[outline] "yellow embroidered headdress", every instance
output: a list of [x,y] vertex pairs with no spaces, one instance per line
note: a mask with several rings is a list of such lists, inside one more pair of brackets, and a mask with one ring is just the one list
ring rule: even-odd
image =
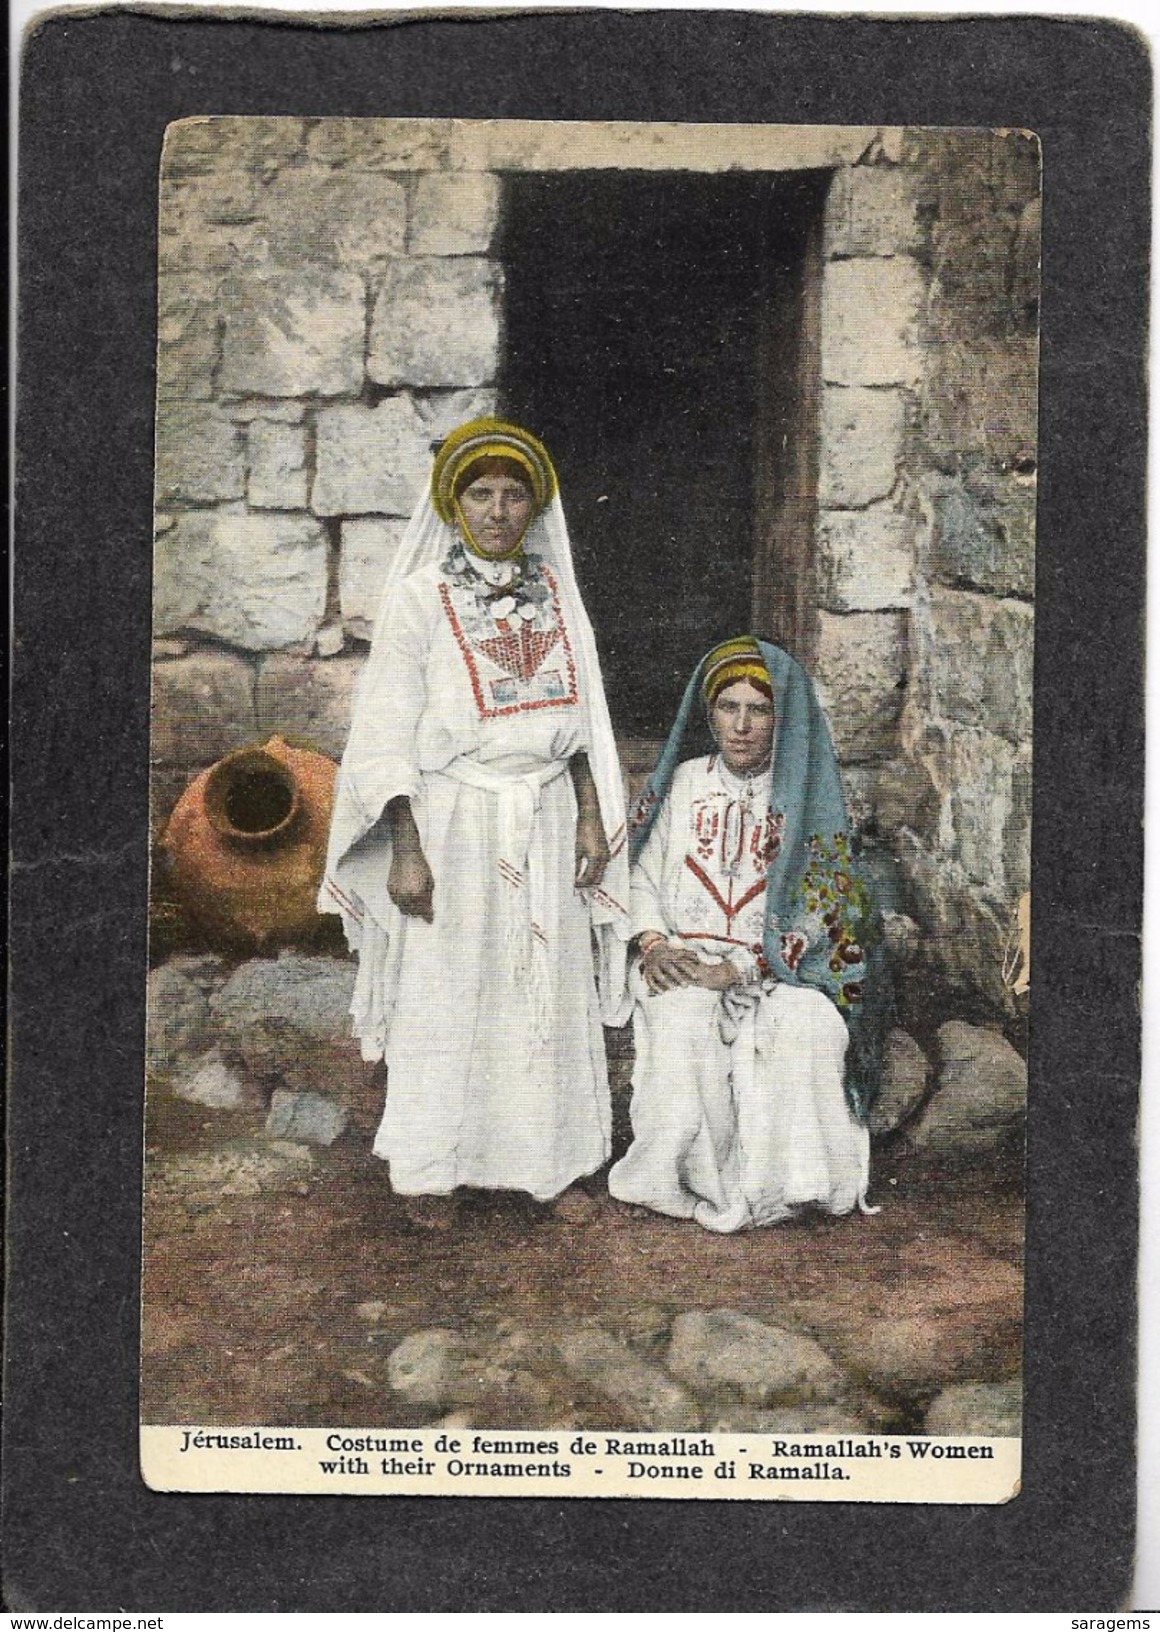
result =
[[772,697],[772,684],[768,669],[756,640],[750,636],[738,636],[721,643],[710,652],[704,661],[701,684],[702,694],[706,705],[711,708],[722,690],[737,681],[746,680]]
[[459,426],[446,437],[436,453],[431,481],[432,504],[441,520],[452,525],[456,520],[456,487],[463,472],[482,458],[501,458],[512,461],[525,473],[533,498],[535,514],[542,513],[557,492],[556,474],[547,450],[535,436],[514,424],[490,417],[482,417]]

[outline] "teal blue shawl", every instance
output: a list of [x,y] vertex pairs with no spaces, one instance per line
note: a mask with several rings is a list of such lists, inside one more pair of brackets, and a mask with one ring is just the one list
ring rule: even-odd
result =
[[[856,857],[839,772],[828,725],[807,673],[791,656],[773,644],[758,642],[773,685],[776,720],[770,805],[785,818],[780,844],[768,867],[765,901],[764,956],[769,972],[777,980],[818,989],[835,1002],[850,1033],[845,1082],[848,1104],[863,1122],[878,1091],[882,1046],[890,1015],[890,984],[880,920]],[[704,718],[701,694],[703,659],[690,679],[666,745],[630,817],[630,858],[636,861],[680,762],[695,755],[697,729]]]

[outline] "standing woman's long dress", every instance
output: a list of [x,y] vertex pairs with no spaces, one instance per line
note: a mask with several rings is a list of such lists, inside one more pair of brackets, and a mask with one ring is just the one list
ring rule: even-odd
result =
[[[422,563],[388,584],[340,775],[338,806],[321,904],[341,913],[359,964],[352,1016],[365,1059],[387,1061],[389,1093],[373,1150],[390,1164],[391,1185],[400,1194],[446,1194],[461,1185],[522,1190],[546,1201],[606,1161],[610,1148],[610,1103],[593,948],[596,939],[608,1018],[623,1013],[624,948],[628,933],[622,790],[592,639],[575,587],[562,515],[557,499],[528,532],[529,578],[538,589],[533,613],[498,620],[491,590],[506,568],[467,559],[454,534],[424,502],[411,525],[411,559]],[[433,923],[399,913],[387,894],[391,844],[381,816],[396,796],[407,796],[434,881]],[[568,761],[580,751],[589,755],[613,858],[602,889],[578,891],[574,883],[577,806]]]

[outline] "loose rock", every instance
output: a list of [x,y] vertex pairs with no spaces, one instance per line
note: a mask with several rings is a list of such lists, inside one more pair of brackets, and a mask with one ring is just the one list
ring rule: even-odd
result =
[[576,1328],[557,1337],[556,1348],[562,1362],[575,1378],[605,1397],[623,1413],[623,1427],[658,1430],[699,1429],[703,1415],[695,1399],[678,1382],[644,1360],[599,1326]]
[[241,965],[211,1002],[213,1018],[223,1036],[240,1044],[262,1022],[275,1021],[312,1039],[348,1041],[350,1032],[350,1007],[356,973],[355,965],[347,960],[285,952],[275,959],[253,959]]
[[924,1431],[931,1435],[1019,1437],[1022,1431],[1022,1390],[1021,1379],[998,1383],[967,1383],[948,1388],[939,1393],[931,1403],[924,1420]]
[[700,1394],[724,1400],[734,1399],[756,1406],[840,1401],[848,1391],[848,1379],[815,1340],[768,1324],[729,1309],[687,1312],[676,1319],[667,1358],[668,1369]]
[[436,1328],[410,1334],[392,1352],[388,1359],[388,1377],[391,1388],[410,1404],[442,1408],[453,1402],[465,1352],[464,1339],[454,1331]]
[[930,1064],[920,1047],[906,1032],[896,1029],[889,1033],[886,1045],[881,1092],[869,1115],[869,1127],[872,1134],[888,1133],[898,1128],[917,1107],[925,1096],[931,1076]]
[[215,1046],[202,1056],[189,1071],[178,1075],[173,1081],[172,1090],[177,1097],[212,1109],[231,1110],[251,1108],[260,1102],[260,1095],[248,1085],[240,1073],[224,1060],[219,1048]]
[[937,1089],[910,1136],[916,1149],[943,1156],[984,1154],[1004,1143],[1025,1112],[1027,1081],[1026,1064],[1011,1045],[997,1032],[954,1021],[943,1024],[938,1033],[940,1063]]
[[197,1053],[206,1036],[209,1008],[203,991],[181,970],[168,963],[150,972],[148,980],[148,1020],[146,1050],[147,1068],[153,1074],[164,1074],[172,1071],[184,1060]]
[[1005,1297],[992,1308],[976,1305],[962,1310],[861,1320],[833,1333],[832,1342],[849,1367],[872,1392],[890,1401],[924,1404],[949,1385],[977,1378],[1003,1378],[1019,1363],[1021,1336],[1021,1310],[1017,1301]]
[[329,1147],[345,1129],[349,1120],[347,1111],[325,1095],[313,1092],[297,1092],[281,1089],[274,1092],[265,1126],[267,1135],[274,1139],[296,1139]]

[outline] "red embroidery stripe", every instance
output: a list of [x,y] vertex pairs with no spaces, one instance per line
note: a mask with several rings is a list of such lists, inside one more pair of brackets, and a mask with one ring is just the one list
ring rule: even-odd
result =
[[766,890],[766,880],[762,879],[745,893],[736,904],[731,904],[723,899],[716,886],[693,857],[686,854],[685,861],[686,865],[702,885],[711,895],[726,917],[727,925],[731,925],[733,919],[744,907]]
[[361,909],[356,906],[352,900],[345,895],[331,879],[327,878],[324,882],[327,892],[344,908],[347,913],[358,921],[362,921],[364,915]]

